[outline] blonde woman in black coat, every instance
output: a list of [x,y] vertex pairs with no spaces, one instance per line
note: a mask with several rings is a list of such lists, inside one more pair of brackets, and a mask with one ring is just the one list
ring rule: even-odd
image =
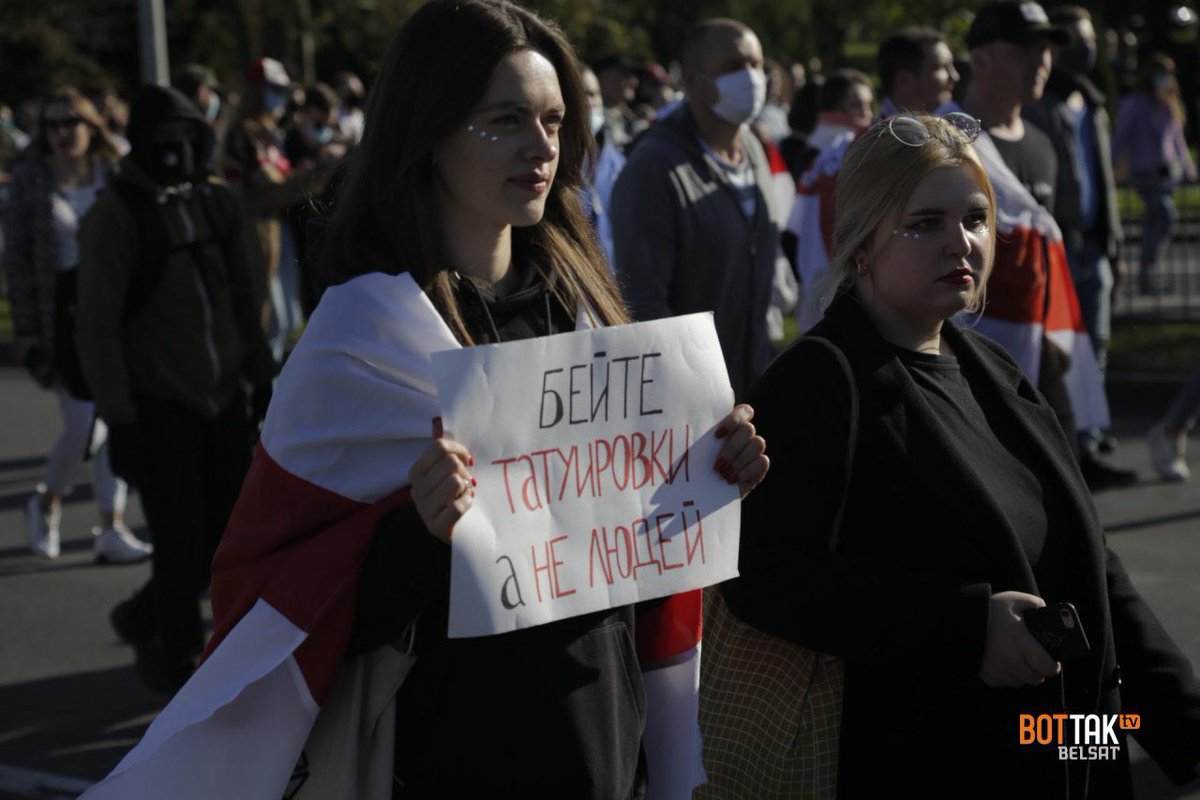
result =
[[[951,320],[981,303],[997,237],[994,192],[970,143],[979,130],[973,119],[900,116],[877,124],[852,145],[838,179],[834,269],[838,290],[821,323],[809,333],[833,343],[847,358],[860,407],[848,481],[845,469],[852,385],[833,352],[803,342],[778,358],[750,393],[759,433],[772,442],[772,471],[744,505],[740,577],[722,588],[731,611],[756,628],[846,660],[837,792],[849,798],[887,796],[907,786],[928,797],[1129,797],[1131,792],[1126,733],[1118,728],[1079,760],[1064,759],[1057,745],[1085,745],[1068,716],[1053,744],[1021,743],[1021,714],[1141,715],[1135,738],[1174,780],[1189,780],[1200,760],[1200,685],[1187,661],[1137,593],[1116,555],[1108,549],[1089,493],[1053,411],[999,346]],[[1056,661],[1022,622],[1028,610],[1072,602],[1091,647],[1087,656]],[[843,495],[846,505],[835,535],[832,529]]]

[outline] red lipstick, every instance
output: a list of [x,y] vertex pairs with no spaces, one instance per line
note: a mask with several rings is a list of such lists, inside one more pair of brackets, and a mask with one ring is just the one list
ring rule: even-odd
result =
[[973,272],[965,267],[961,267],[950,272],[938,279],[938,282],[942,282],[957,286],[964,286],[973,283],[975,279]]

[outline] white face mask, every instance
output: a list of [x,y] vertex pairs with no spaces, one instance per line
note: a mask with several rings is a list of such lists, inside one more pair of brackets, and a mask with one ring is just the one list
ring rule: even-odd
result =
[[593,136],[598,135],[605,124],[606,120],[604,110],[601,106],[600,108],[593,107],[589,109],[589,125]]
[[713,80],[718,92],[718,98],[712,109],[717,115],[731,123],[739,125],[757,117],[765,104],[767,83],[765,73],[759,69],[745,68],[740,70],[724,74]]

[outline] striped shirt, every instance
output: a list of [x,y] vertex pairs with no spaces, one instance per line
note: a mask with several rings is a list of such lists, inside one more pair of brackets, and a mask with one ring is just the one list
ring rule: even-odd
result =
[[726,181],[738,196],[742,211],[748,219],[753,219],[756,211],[758,188],[754,171],[749,159],[744,153],[739,163],[733,164],[719,154],[701,139],[701,143],[705,152],[721,169]]

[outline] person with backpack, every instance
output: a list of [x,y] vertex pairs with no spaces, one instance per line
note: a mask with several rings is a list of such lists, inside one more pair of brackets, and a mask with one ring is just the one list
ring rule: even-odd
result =
[[111,621],[120,638],[135,646],[139,675],[150,688],[169,692],[185,682],[204,643],[198,596],[208,585],[211,560],[250,462],[254,429],[243,386],[252,388],[254,414],[262,419],[276,367],[261,329],[242,243],[242,220],[232,191],[206,171],[215,137],[194,105],[176,90],[147,84],[134,99],[129,128],[131,150],[81,224],[77,342],[84,374],[110,432],[110,455],[114,471],[141,490],[146,516],[157,536],[150,580],[139,592],[113,609]]
[[35,555],[54,560],[60,553],[61,498],[71,490],[82,461],[89,456],[100,525],[93,530],[93,549],[99,562],[126,563],[147,559],[153,547],[134,536],[123,521],[127,489],[109,466],[106,429],[103,423],[95,424],[95,407],[83,384],[73,343],[65,333],[71,326],[79,250],[76,239],[79,221],[101,191],[118,155],[105,122],[90,100],[75,88],[64,87],[51,93],[42,104],[37,137],[13,172],[9,201],[4,204],[4,256],[16,340],[14,356],[41,386],[54,390],[64,426],[48,455],[40,484],[25,506],[27,545]]

